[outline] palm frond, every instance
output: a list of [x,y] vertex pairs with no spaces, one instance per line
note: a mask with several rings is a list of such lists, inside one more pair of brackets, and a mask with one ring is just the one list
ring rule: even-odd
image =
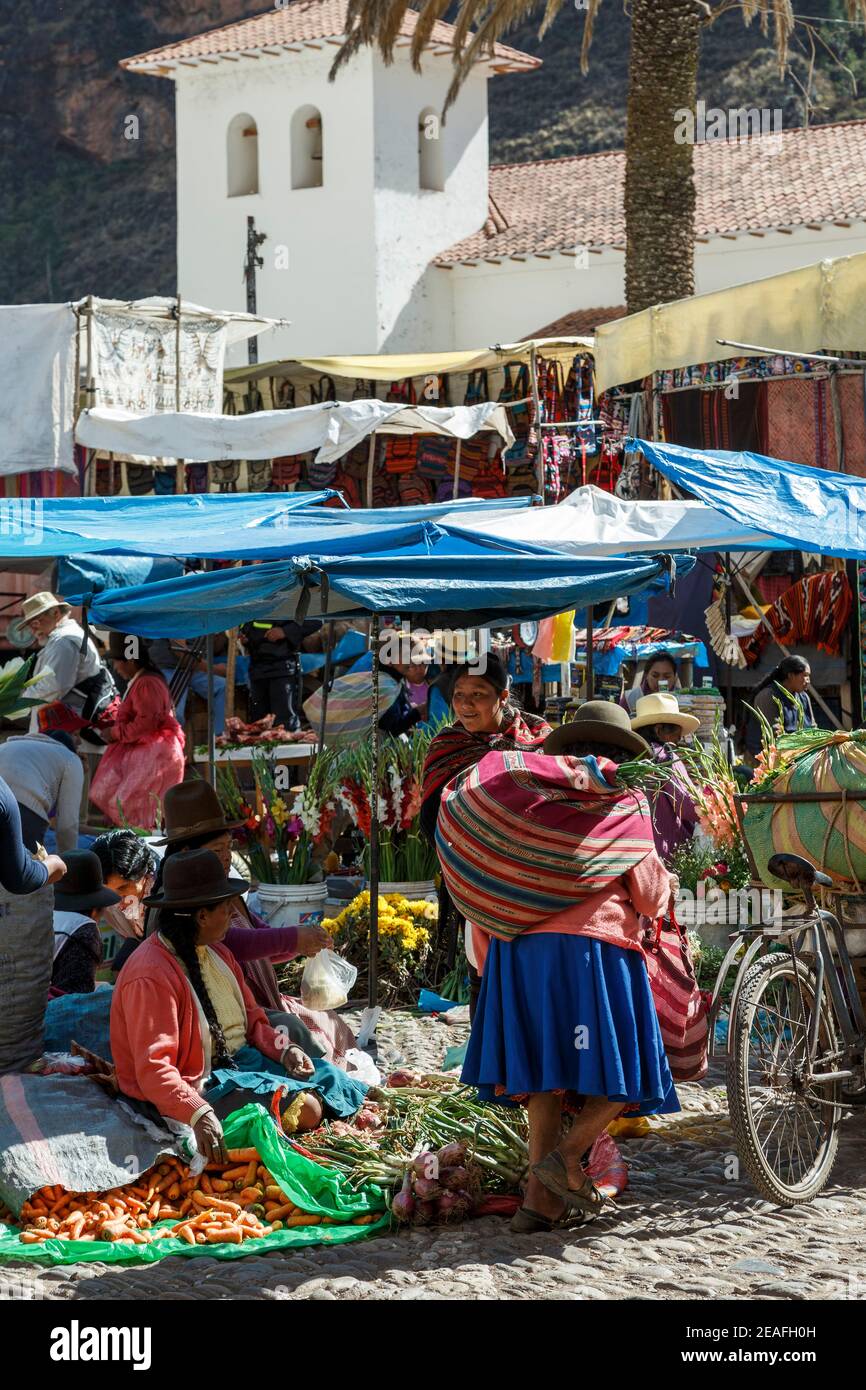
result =
[[589,55],[594,33],[595,22],[602,0],[589,0],[588,7],[586,11],[582,39],[580,57],[580,69],[583,76],[587,75],[589,68]]

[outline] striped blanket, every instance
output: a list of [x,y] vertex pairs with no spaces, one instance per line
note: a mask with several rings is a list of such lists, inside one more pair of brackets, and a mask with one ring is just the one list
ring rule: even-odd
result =
[[574,904],[582,898],[604,890],[646,857],[654,847],[651,813],[643,793],[612,785],[616,769],[607,759],[556,757],[516,750],[487,753],[472,770],[456,778],[443,789],[435,840],[444,879],[458,911],[484,930],[508,939]]

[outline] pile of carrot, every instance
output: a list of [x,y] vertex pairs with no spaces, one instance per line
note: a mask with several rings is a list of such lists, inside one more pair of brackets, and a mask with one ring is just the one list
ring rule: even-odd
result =
[[[24,1204],[19,1219],[21,1243],[35,1244],[51,1239],[127,1241],[144,1245],[154,1239],[179,1238],[190,1244],[236,1243],[300,1226],[346,1224],[305,1211],[289,1200],[276,1179],[263,1164],[255,1148],[229,1150],[227,1163],[209,1163],[199,1176],[190,1176],[189,1167],[173,1156],[163,1160],[132,1183],[103,1192],[70,1193],[61,1187],[43,1187]],[[369,1224],[379,1219],[379,1212],[354,1217],[351,1224]],[[175,1226],[153,1229],[166,1219],[176,1221]]]

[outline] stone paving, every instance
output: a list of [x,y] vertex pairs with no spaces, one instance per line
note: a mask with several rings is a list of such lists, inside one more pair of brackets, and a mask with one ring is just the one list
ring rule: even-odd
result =
[[[234,1261],[170,1258],[156,1265],[120,1269],[95,1263],[43,1271],[17,1263],[0,1266],[0,1298],[172,1300],[231,1299],[300,1300],[430,1299],[453,1300],[769,1299],[788,1300],[866,1299],[866,1114],[857,1110],[845,1119],[836,1169],[825,1192],[809,1205],[780,1211],[758,1197],[745,1177],[731,1176],[733,1148],[720,1069],[715,1066],[705,1083],[679,1087],[683,1113],[658,1123],[648,1137],[620,1142],[630,1166],[630,1184],[613,1213],[576,1231],[514,1237],[504,1219],[488,1217],[453,1227],[404,1231],[347,1247],[248,1257]],[[439,1069],[446,1048],[466,1034],[433,1019],[392,1012],[379,1026],[382,1051],[421,1069]]]

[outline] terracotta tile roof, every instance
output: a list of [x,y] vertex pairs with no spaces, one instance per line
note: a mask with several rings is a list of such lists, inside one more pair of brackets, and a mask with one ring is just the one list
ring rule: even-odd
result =
[[563,315],[545,326],[523,335],[528,339],[582,336],[592,336],[599,325],[624,317],[626,313],[626,305],[579,309]]
[[[122,60],[120,66],[135,71],[167,70],[174,66],[270,48],[341,39],[345,32],[346,0],[293,0],[290,4],[269,10],[265,13]],[[494,57],[504,70],[529,69],[540,66],[541,60],[502,44],[495,44]],[[429,47],[451,49],[454,31],[453,25],[439,21],[433,27]],[[418,15],[412,10],[407,10],[400,34],[408,38],[414,30]]]
[[[855,219],[866,216],[866,121],[849,121],[738,141],[712,141],[695,146],[695,176],[697,192],[696,236],[701,237]],[[490,168],[491,213],[483,228],[452,246],[436,259],[439,265],[515,255],[573,250],[576,246],[623,247],[625,234],[622,193],[625,160],[623,152],[608,152],[520,164],[496,166]]]

